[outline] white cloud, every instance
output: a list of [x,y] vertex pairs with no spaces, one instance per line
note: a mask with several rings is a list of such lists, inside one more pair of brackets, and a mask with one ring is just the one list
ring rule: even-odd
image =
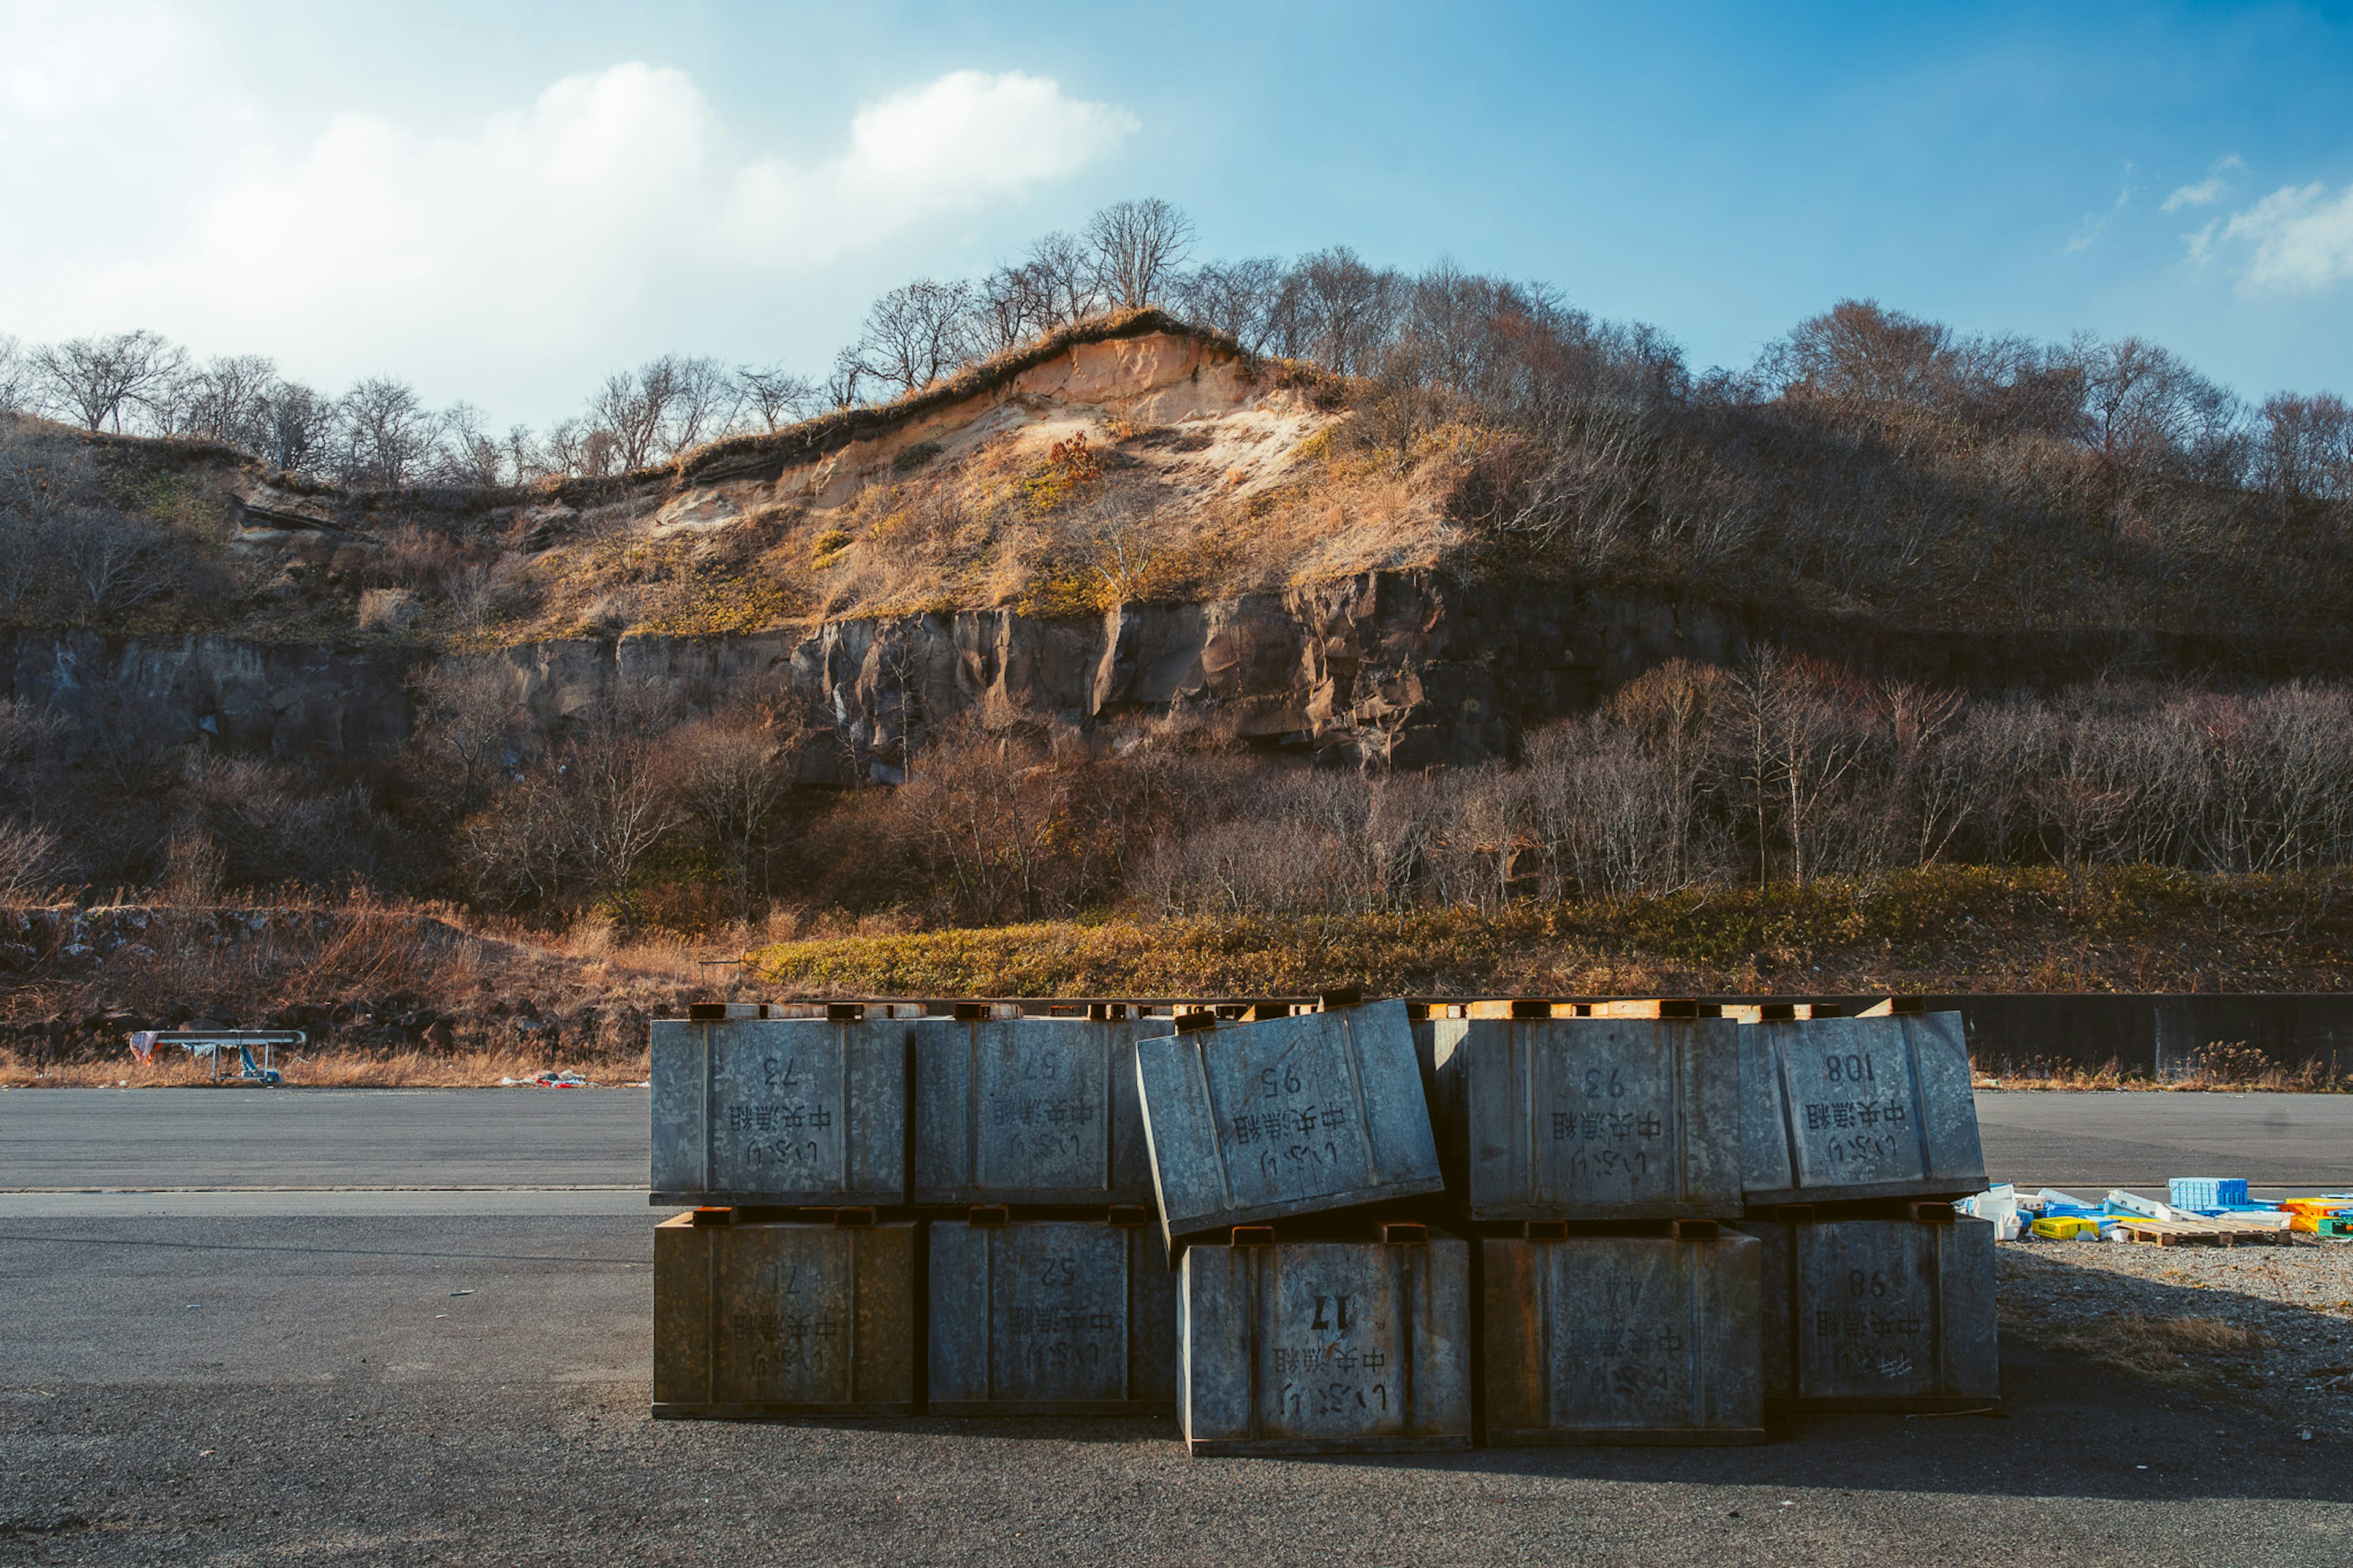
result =
[[2125,182],[2113,204],[2105,210],[2087,213],[2063,248],[2063,254],[2075,254],[2088,248],[2096,242],[2113,219],[2123,212],[2135,192],[2133,184],[2134,165],[2128,163],[2125,170]]
[[[563,356],[618,360],[712,300],[887,247],[941,217],[1012,202],[1101,161],[1140,128],[1124,108],[1079,100],[1043,76],[958,71],[860,107],[833,148],[797,159],[736,146],[694,80],[678,70],[633,62],[553,82],[527,104],[452,130],[347,111],[295,138],[269,132],[258,114],[240,122],[228,143],[193,149],[184,175],[72,182],[61,154],[16,176],[0,165],[0,201],[16,195],[54,213],[44,246],[0,257],[0,295],[39,303],[9,327],[44,336],[150,324],[206,350],[262,350],[327,381],[375,372],[541,363]],[[122,87],[103,72],[81,71],[56,99],[60,119],[37,132],[49,144],[103,118],[90,105]],[[122,199],[158,187],[174,193],[168,214],[119,233],[84,220],[142,204]],[[18,87],[10,63],[0,134],[31,133],[41,94]],[[170,103],[208,91],[184,70],[173,92],[136,93],[131,105],[162,124]],[[63,58],[91,58],[96,33],[66,30]]]
[[971,209],[1078,172],[1141,128],[1134,116],[1120,107],[1070,100],[1054,80],[1014,72],[993,75],[962,70],[861,109],[853,119],[848,149],[839,157],[807,166],[763,158],[733,176],[725,225],[734,242],[807,263],[826,259],[878,226],[888,232],[932,213]]
[[2161,205],[2161,212],[2171,213],[2182,208],[2208,205],[2221,199],[2233,183],[2232,176],[2245,174],[2248,165],[2236,153],[2224,156],[2212,164],[2206,178],[2195,184],[2179,187],[2170,194]]
[[2332,195],[2322,184],[2282,188],[2232,216],[2220,236],[2223,242],[2237,242],[2248,247],[2249,257],[2239,276],[2238,289],[2241,293],[2315,291],[2353,277],[2353,184]]
[[170,79],[174,56],[186,43],[176,17],[156,5],[72,5],[6,0],[0,4],[0,138],[5,138],[8,120],[51,120],[110,105]]
[[2212,259],[2214,236],[2222,220],[2216,218],[2211,220],[2200,229],[2183,236],[2188,260],[2194,268],[2203,270]]

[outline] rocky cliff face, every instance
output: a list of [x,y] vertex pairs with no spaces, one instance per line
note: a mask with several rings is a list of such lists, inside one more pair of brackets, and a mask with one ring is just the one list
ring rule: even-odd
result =
[[[897,777],[928,730],[965,712],[1093,726],[1128,715],[1179,711],[1232,737],[1337,763],[1454,765],[1509,753],[1524,727],[1585,708],[1668,658],[1731,664],[1763,641],[1877,672],[1987,689],[2127,674],[2264,677],[2343,671],[2348,647],[2141,633],[1926,632],[1824,616],[1809,604],[1709,602],[1529,577],[1480,581],[1451,505],[1466,470],[1446,442],[1412,459],[1345,443],[1345,389],[1302,368],[1255,363],[1227,343],[1147,311],[1070,331],[883,406],[843,410],[779,431],[726,438],[655,469],[510,491],[345,493],[270,474],[227,449],[57,433],[232,519],[226,556],[243,574],[246,611],[205,631],[159,639],[88,630],[0,629],[0,693],[58,709],[114,765],[185,742],[353,763],[391,755],[410,733],[410,679],[436,658],[487,662],[507,673],[515,707],[551,729],[607,700],[621,681],[659,681],[694,709],[748,695],[795,700],[847,743],[810,750],[807,775]],[[370,621],[357,613],[365,595],[400,606]],[[447,653],[489,638],[511,643],[499,652]]]
[[[1509,753],[1523,727],[1590,707],[1627,680],[1672,658],[1731,664],[1761,641],[1823,655],[1869,670],[1982,689],[2056,684],[2100,674],[2284,676],[2343,665],[2345,650],[2296,645],[2264,648],[2127,634],[1978,637],[1845,626],[1760,609],[1535,584],[1472,588],[1433,571],[1371,572],[1290,590],[1177,605],[1124,604],[1096,619],[1049,619],[997,609],[827,622],[809,632],[779,630],[729,637],[551,639],[473,656],[510,671],[516,706],[550,729],[608,700],[620,681],[659,681],[697,710],[744,696],[791,697],[834,728],[858,767],[881,781],[898,776],[908,735],[973,710],[999,720],[1051,720],[1086,728],[1127,715],[1181,711],[1228,735],[1330,762],[1456,765]],[[397,645],[255,644],[209,636],[153,644],[83,633],[16,632],[0,640],[0,694],[53,704],[117,747],[210,742],[225,749],[353,761],[389,756],[412,722],[406,683],[428,653]],[[829,749],[807,760],[809,782],[838,782]]]

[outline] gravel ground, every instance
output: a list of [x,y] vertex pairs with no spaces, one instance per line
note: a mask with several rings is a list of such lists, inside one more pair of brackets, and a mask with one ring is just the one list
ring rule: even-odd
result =
[[[2344,1327],[2346,1247],[2215,1254],[2059,1243],[2002,1248],[2006,1299],[2061,1348],[2005,1338],[2006,1417],[1810,1416],[1779,1426],[1770,1445],[1737,1449],[1528,1449],[1368,1459],[1190,1459],[1168,1421],[952,1420],[695,1423],[649,1420],[648,1225],[642,1214],[23,1216],[0,1228],[0,1563],[887,1563],[1440,1565],[1598,1561],[1726,1568],[1733,1564],[2016,1563],[2029,1542],[2037,1563],[2200,1567],[2353,1563],[2353,1452],[2303,1367],[2276,1349],[2250,1358],[2257,1387],[2200,1365],[2116,1368],[2068,1337],[2113,1338],[2119,1311],[2161,1319],[2258,1313],[2282,1346]],[[2159,1275],[2225,1270],[2207,1288]]]
[[2353,1242],[2299,1238],[2285,1245],[2241,1245],[2231,1247],[2019,1241],[1999,1247],[2000,1309],[2005,1342],[2019,1340],[2199,1393],[2238,1395],[2314,1433],[2314,1440],[2353,1441]]

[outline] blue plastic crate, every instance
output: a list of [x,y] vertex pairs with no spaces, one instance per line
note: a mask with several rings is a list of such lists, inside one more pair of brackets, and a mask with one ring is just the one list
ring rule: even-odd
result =
[[2193,1210],[2220,1209],[2234,1205],[2242,1205],[2248,1202],[2248,1183],[2243,1179],[2203,1178],[2173,1178],[2168,1183],[2168,1203],[2170,1206]]

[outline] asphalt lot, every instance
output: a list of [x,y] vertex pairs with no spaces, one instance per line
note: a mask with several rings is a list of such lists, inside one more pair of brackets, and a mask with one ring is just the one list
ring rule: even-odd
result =
[[35,1089],[0,1091],[0,1191],[42,1188],[612,1187],[644,1191],[649,1173],[649,1091],[638,1089],[358,1089],[295,1088],[270,1089]]
[[[642,1192],[648,1174],[648,1091],[626,1089],[36,1089],[0,1091],[0,1194],[28,1189],[603,1188]],[[2027,1185],[2160,1188],[2171,1175],[2242,1174],[2257,1185],[2353,1186],[2353,1096],[1982,1091],[1976,1097],[1989,1176]]]
[[[644,1091],[37,1091],[0,1093],[0,1563],[710,1563],[785,1554],[817,1563],[2340,1563],[2353,1560],[2353,1448],[2340,1423],[2306,1442],[2262,1394],[2172,1387],[2011,1344],[2004,1356],[2010,1417],[1818,1416],[1756,1450],[1499,1450],[1404,1459],[1191,1460],[1161,1420],[668,1423],[648,1421],[649,1220],[642,1196]],[[2262,1104],[2209,1096],[2179,1124],[2133,1103],[2157,1096],[1985,1096],[1989,1159],[2022,1136],[2039,1181],[2083,1185],[2217,1165],[2238,1139],[2311,1148],[2319,1164],[2263,1166],[2283,1181],[2322,1183],[2352,1123],[2291,1104],[2282,1132]],[[2066,1164],[2112,1148],[2157,1152],[2155,1168]],[[311,1185],[310,1193],[195,1192],[205,1186]],[[181,1192],[26,1193],[26,1187],[137,1187]],[[2073,1105],[2084,1127],[2032,1125]]]

